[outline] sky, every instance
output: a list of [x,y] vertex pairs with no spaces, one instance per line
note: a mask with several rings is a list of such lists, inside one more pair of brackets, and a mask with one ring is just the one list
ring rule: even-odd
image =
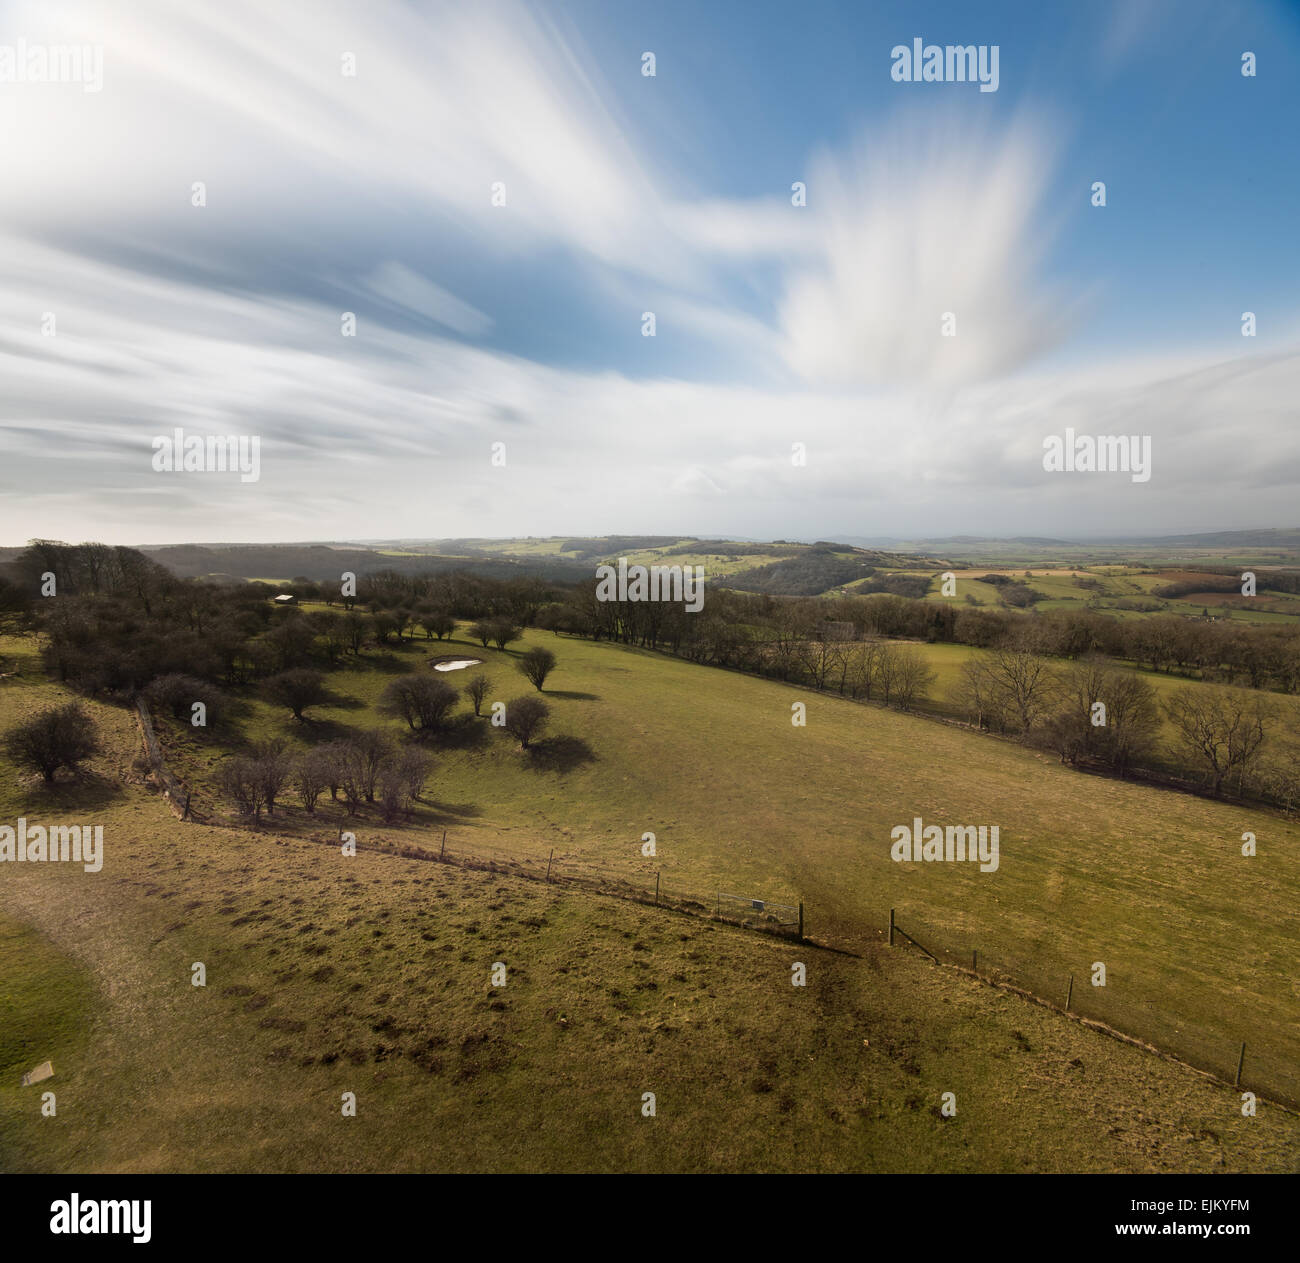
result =
[[[136,544],[650,533],[765,538],[1141,535],[1296,525],[1300,462],[1300,4],[1293,0],[1100,0],[1093,4],[667,0],[658,3],[141,0],[128,4],[0,2],[0,545],[40,537]],[[1044,441],[1075,434],[1146,436],[1151,477],[1044,470]],[[914,43],[997,47],[998,84],[898,81],[894,49]],[[159,446],[181,433],[258,440],[258,474],[157,469]],[[60,44],[98,50],[60,82],[41,81],[32,50]]]

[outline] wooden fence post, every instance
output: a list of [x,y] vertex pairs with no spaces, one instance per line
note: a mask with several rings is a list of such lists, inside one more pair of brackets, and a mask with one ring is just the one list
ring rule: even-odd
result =
[[442,838],[439,859],[442,860],[445,854],[446,830],[444,829],[442,833]]
[[892,907],[890,910],[889,929],[889,944],[892,948],[894,944],[894,927],[895,911]]
[[1234,1080],[1234,1087],[1240,1087],[1242,1069],[1244,1061],[1245,1045],[1244,1040],[1241,1045],[1235,1079]]
[[1069,981],[1065,1008],[1067,1012],[1070,1011],[1072,995],[1073,979],[1072,973],[1069,977]]
[[551,867],[551,863],[553,859],[554,849],[552,848],[548,859],[548,863],[545,880],[549,882]]
[[804,906],[802,900],[799,904],[799,941],[804,942]]

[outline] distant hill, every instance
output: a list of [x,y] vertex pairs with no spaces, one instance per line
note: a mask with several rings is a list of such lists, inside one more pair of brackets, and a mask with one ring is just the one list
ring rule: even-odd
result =
[[967,547],[982,545],[1029,545],[1045,547],[1087,548],[1101,546],[1115,548],[1130,545],[1194,548],[1300,548],[1300,528],[1267,528],[1251,530],[1224,531],[1177,535],[1128,535],[1069,539],[1030,536],[996,537],[965,535],[916,539],[897,537],[841,536],[843,542],[865,547],[924,550],[956,545]]
[[1130,543],[1176,547],[1215,548],[1269,548],[1292,549],[1300,548],[1300,528],[1268,528],[1252,530],[1227,531],[1171,536],[1139,537],[1114,541],[1096,541],[1111,543]]
[[913,564],[916,560],[874,550],[856,549],[846,550],[840,545],[820,544],[806,547],[793,556],[734,574],[720,581],[724,586],[738,590],[785,596],[813,596],[872,576],[880,567],[900,567]]
[[[567,536],[349,542],[147,545],[138,550],[180,576],[235,582],[256,579],[286,581],[301,577],[319,582],[336,581],[345,570],[361,575],[387,569],[407,574],[461,570],[488,577],[535,576],[552,582],[572,582],[593,575],[595,564],[627,554],[646,564],[705,563],[710,583],[740,590],[783,596],[814,596],[871,578],[874,572],[905,569],[931,571],[961,557],[969,565],[982,558],[985,564],[1210,564],[1215,556],[1239,557],[1255,550],[1271,550],[1264,562],[1287,565],[1300,550],[1300,527],[1071,541],[1039,536],[997,537],[958,535],[912,541],[852,536],[806,543],[783,539],[760,543],[748,539],[665,535]],[[19,548],[0,548],[0,567],[19,554]],[[882,580],[873,590],[895,591],[898,582]]]
[[344,545],[290,544],[219,546],[181,545],[140,549],[143,553],[181,577],[219,576],[222,581],[257,579],[288,580],[303,577],[317,582],[336,581],[347,570],[359,576],[387,569],[402,573],[432,573],[456,569],[499,579],[525,574],[571,582],[591,569],[560,557],[541,556],[525,560],[481,555],[448,555],[432,554],[396,555]]
[[[573,582],[593,575],[596,563],[632,553],[648,564],[682,564],[682,558],[732,554],[752,561],[749,567],[729,575],[708,562],[709,581],[742,590],[787,596],[813,595],[867,578],[879,569],[936,565],[934,558],[909,557],[825,541],[807,545],[783,541],[765,544],[723,539],[696,539],[679,536],[605,536],[507,540],[463,539],[433,541],[403,541],[405,552],[394,542],[391,550],[341,543],[146,546],[139,551],[180,576],[226,582],[257,579],[283,581],[304,578],[318,582],[336,581],[345,570],[361,575],[385,569],[407,574],[461,570],[488,577],[534,576],[556,582]],[[771,563],[753,566],[752,560],[769,558]]]

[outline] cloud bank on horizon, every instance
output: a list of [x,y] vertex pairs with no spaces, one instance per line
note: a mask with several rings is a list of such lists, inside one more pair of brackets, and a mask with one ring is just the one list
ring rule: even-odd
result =
[[[0,20],[0,118],[6,190],[0,205],[0,453],[0,544],[41,536],[133,543],[651,532],[754,536],[1151,533],[1291,524],[1300,474],[1300,334],[1294,216],[1300,193],[1294,122],[1300,95],[1300,28],[1282,4],[1105,6],[1053,15],[1024,4],[991,5],[976,21],[962,5],[665,4],[644,15],[593,4],[142,2],[132,6],[11,4]],[[1066,432],[1151,436],[1151,479],[1045,472],[1043,440]],[[156,471],[152,440],[175,432],[261,436],[260,479]],[[999,46],[999,86],[894,80],[890,50],[914,39]],[[102,84],[5,80],[5,47],[102,47]]]

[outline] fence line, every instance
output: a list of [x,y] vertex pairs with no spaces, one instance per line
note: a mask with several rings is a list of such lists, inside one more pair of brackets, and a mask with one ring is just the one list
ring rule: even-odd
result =
[[[1225,1087],[1241,1090],[1247,1043],[1233,1044],[1234,1070],[1213,1066],[1212,1058],[1199,1057],[1212,1064],[1197,1064],[1195,1053],[1170,1048],[1124,1030],[1107,1020],[1088,1016],[1073,1007],[1074,973],[1068,973],[1061,977],[1061,993],[1065,997],[1064,1004],[1049,999],[1031,986],[1017,985],[1004,967],[998,965],[984,949],[969,949],[970,965],[959,963],[966,955],[947,949],[939,949],[954,959],[944,960],[924,946],[898,924],[895,907],[889,910],[889,946],[894,946],[896,937],[904,939],[936,964],[974,978],[987,985],[1009,992],[1062,1015],[1082,1025],[1175,1063]],[[1300,1115],[1300,1082],[1283,1087],[1263,1069],[1255,1071],[1251,1077],[1255,1083],[1263,1086],[1264,1092],[1254,1092],[1257,1098],[1289,1113]]]
[[149,709],[143,697],[136,697],[135,708],[146,753],[155,776],[173,814],[182,820],[190,820],[190,793],[168,767],[153,726]]
[[[642,885],[630,879],[590,868],[586,872],[566,873],[558,870],[564,856],[557,862],[553,848],[546,858],[500,852],[494,857],[467,851],[448,851],[445,829],[436,850],[413,844],[391,843],[381,835],[372,842],[354,841],[358,850],[450,865],[473,871],[490,871],[555,885],[560,884],[651,906],[805,942],[805,904],[783,904],[748,896],[736,896],[717,891],[709,894],[663,887],[661,870],[656,870],[653,884]],[[343,823],[336,838],[308,835],[313,842],[338,846],[345,832],[351,832]]]
[[[467,853],[447,853],[445,829],[437,853],[415,845],[392,846],[381,836],[379,845],[355,843],[360,850],[453,865],[468,870],[491,871],[552,884],[561,883],[602,894],[778,936],[806,943],[804,903],[786,904],[716,891],[713,896],[663,889],[659,870],[652,890],[625,879],[593,870],[585,874],[553,874],[554,849],[549,854],[542,877],[527,870],[526,863],[542,861],[508,856],[503,860],[487,859]],[[979,949],[970,948],[971,967],[942,959],[896,923],[896,909],[889,909],[888,942],[892,948],[898,935],[936,964],[947,967],[1059,1013],[1087,1027],[1166,1059],[1224,1086],[1240,1089],[1247,1044],[1241,1041],[1232,1081],[1215,1069],[1197,1064],[1189,1057],[1072,1010],[1073,974],[1067,976],[1065,1006],[1060,1006],[1029,987],[1023,987],[979,969]],[[136,710],[146,751],[173,815],[191,822],[190,793],[167,767],[144,700],[136,699]],[[1290,1092],[1265,1085],[1270,1096],[1256,1095],[1288,1113],[1300,1114],[1300,1091]],[[331,843],[331,839],[311,835],[311,841]],[[339,840],[347,829],[339,825]],[[1004,972],[994,963],[994,972]]]

